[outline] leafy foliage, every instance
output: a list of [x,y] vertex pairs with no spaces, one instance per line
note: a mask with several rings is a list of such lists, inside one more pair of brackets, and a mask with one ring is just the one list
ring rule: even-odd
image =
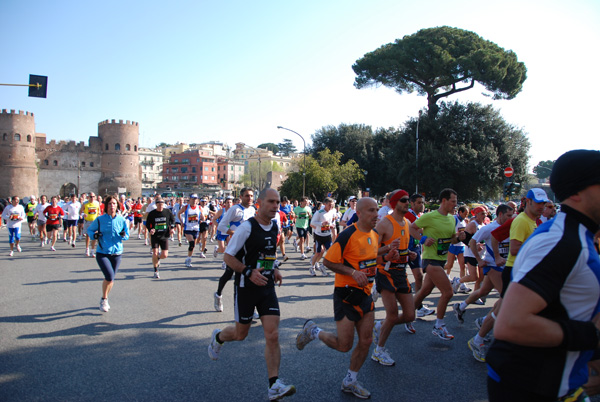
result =
[[292,140],[290,139],[284,139],[281,143],[277,144],[279,150],[278,153],[283,156],[288,156],[292,153],[295,153],[297,149],[296,148],[293,144]]
[[550,160],[545,160],[547,161],[542,161],[537,164],[533,169],[533,172],[537,178],[541,180],[549,178],[550,175],[555,162],[556,161]]
[[434,118],[439,109],[436,102],[444,97],[473,88],[476,81],[484,86],[494,99],[512,99],[519,93],[526,78],[526,68],[524,63],[518,61],[515,52],[505,50],[494,43],[484,39],[472,32],[446,26],[424,29],[385,45],[374,51],[366,54],[354,64],[352,68],[356,74],[355,85],[359,89],[379,84],[395,89],[399,94],[416,92],[420,95],[427,96],[429,116]]
[[266,149],[272,152],[274,153],[272,154],[276,154],[281,151],[280,150],[278,145],[273,143],[265,143],[258,145],[257,148]]

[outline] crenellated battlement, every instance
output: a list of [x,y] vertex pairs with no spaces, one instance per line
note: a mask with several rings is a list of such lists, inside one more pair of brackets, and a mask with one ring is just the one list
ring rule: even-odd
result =
[[40,147],[51,149],[53,150],[74,151],[78,151],[85,152],[90,150],[90,147],[87,146],[84,141],[77,142],[75,141],[69,141],[61,140],[57,142],[56,140],[51,140]]
[[34,114],[30,112],[26,111],[19,110],[18,113],[13,109],[10,110],[6,109],[2,109],[0,112],[0,114],[4,114],[21,115],[29,116],[34,117]]
[[127,120],[124,122],[123,120],[119,120],[118,123],[115,119],[109,120],[108,119],[98,123],[98,126],[101,126],[107,124],[113,124],[128,125],[139,126],[139,123],[134,121]]

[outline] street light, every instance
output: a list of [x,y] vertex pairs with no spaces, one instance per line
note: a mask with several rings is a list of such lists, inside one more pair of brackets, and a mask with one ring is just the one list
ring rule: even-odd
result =
[[422,112],[423,111],[419,110],[417,123],[416,130],[416,161],[415,178],[415,182],[416,188],[415,193],[418,194],[418,161],[419,141],[419,125]]
[[281,126],[277,126],[278,129],[283,129],[292,132],[296,134],[302,139],[304,146],[304,150],[303,155],[304,153],[303,160],[303,197],[305,196],[305,192],[306,172],[306,144],[304,139],[302,135],[295,131]]

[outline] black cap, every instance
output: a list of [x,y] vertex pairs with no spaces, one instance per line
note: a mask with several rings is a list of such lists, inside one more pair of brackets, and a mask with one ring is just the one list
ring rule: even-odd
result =
[[557,198],[562,201],[588,187],[595,184],[600,184],[600,151],[580,149],[569,151],[560,156],[554,164],[550,178],[550,185]]

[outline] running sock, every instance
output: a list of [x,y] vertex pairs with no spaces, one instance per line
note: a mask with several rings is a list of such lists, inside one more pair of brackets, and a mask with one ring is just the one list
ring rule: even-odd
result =
[[220,332],[216,334],[215,339],[217,342],[218,343],[222,345],[223,343],[224,345],[224,342],[220,340]]
[[278,376],[273,377],[269,378],[269,387],[270,389],[277,380],[278,380]]
[[348,370],[346,377],[344,379],[344,383],[347,384],[355,383],[357,380],[357,376],[358,372]]
[[440,328],[445,325],[444,319],[436,319],[435,327],[438,328]]
[[484,339],[478,333],[474,338],[474,340],[475,344],[480,345],[484,343]]
[[383,348],[384,347],[380,347],[378,344],[375,349],[376,354],[377,353],[380,353]]
[[468,305],[464,300],[463,303],[462,301],[459,307],[461,311],[465,311]]
[[315,327],[311,332],[311,335],[313,339],[318,339],[318,336],[321,331],[322,331],[319,327]]

